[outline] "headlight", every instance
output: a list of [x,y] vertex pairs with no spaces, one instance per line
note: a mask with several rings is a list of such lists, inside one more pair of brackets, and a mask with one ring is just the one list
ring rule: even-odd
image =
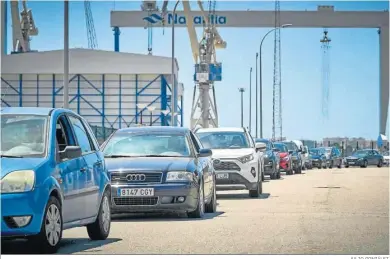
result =
[[184,172],[184,171],[182,172],[168,172],[167,174],[166,181],[192,181],[193,179],[193,173],[189,172]]
[[19,171],[15,171],[8,174],[0,181],[1,187],[1,193],[15,193],[31,191],[34,185],[35,179],[35,172],[31,170],[23,170]]
[[245,163],[246,163],[253,160],[254,158],[255,157],[251,154],[249,155],[248,155],[238,158],[239,161],[244,164]]

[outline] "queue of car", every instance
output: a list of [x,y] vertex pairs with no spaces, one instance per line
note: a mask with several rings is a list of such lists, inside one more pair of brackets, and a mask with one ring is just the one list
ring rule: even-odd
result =
[[[192,130],[180,127],[134,127],[116,130],[100,147],[88,123],[76,113],[60,108],[2,108],[1,115],[1,237],[7,239],[26,238],[35,244],[35,248],[42,253],[53,253],[58,250],[64,229],[85,226],[91,240],[104,240],[109,236],[111,224],[111,214],[116,213],[176,212],[186,213],[190,218],[202,218],[205,213],[213,213],[217,211],[217,188],[233,187],[248,190],[249,197],[258,198],[263,192],[264,175],[269,175],[271,179],[279,179],[282,172],[291,175],[313,167],[324,168],[341,167],[342,159],[338,148],[326,148],[308,149],[299,140],[275,142],[265,139],[253,139],[250,133],[244,128],[213,128]],[[381,167],[385,162],[382,156],[374,150],[362,150],[345,159],[345,167],[359,165],[363,167],[373,164]]]

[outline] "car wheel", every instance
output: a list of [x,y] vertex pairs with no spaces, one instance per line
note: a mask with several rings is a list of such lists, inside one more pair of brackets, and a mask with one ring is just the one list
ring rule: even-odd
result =
[[59,201],[55,196],[51,196],[46,206],[43,220],[40,233],[30,239],[33,244],[33,247],[37,249],[40,253],[49,254],[56,253],[59,247],[62,237],[63,226],[61,205]]
[[217,209],[217,203],[216,192],[215,179],[214,181],[212,195],[211,200],[205,207],[205,212],[208,213],[215,213]]
[[277,171],[276,179],[280,179],[281,178],[281,174],[280,169],[279,167]]
[[328,168],[331,169],[333,168],[333,162],[332,160]]
[[340,161],[338,166],[337,166],[339,169],[342,168],[342,161]]
[[102,202],[101,202],[99,210],[98,215],[95,222],[91,224],[87,225],[87,231],[89,236],[91,240],[104,240],[108,237],[110,230],[111,221],[110,198],[109,191],[106,190],[103,195]]
[[256,198],[260,196],[261,193],[262,195],[262,181],[260,181],[258,180],[256,187],[257,188],[253,190],[249,190],[249,196],[253,198]]
[[345,165],[345,168],[349,168],[349,166],[347,165]]
[[365,159],[362,166],[360,167],[365,168],[369,165],[368,164],[367,159],[366,161]]
[[384,166],[383,165],[383,161],[381,160],[379,160],[379,162],[377,166],[380,167]]
[[201,182],[199,187],[198,196],[198,202],[196,210],[191,212],[187,212],[187,216],[190,218],[202,218],[204,215],[205,210],[204,195],[203,182]]

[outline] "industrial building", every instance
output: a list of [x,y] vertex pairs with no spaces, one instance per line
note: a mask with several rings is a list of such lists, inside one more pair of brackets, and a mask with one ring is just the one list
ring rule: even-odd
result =
[[[105,139],[110,129],[115,129],[132,126],[139,124],[170,125],[171,111],[171,91],[172,59],[167,57],[86,49],[70,49],[69,98],[69,108],[87,119],[91,125],[101,129],[97,133],[98,139]],[[31,52],[2,56],[1,90],[2,94],[1,100],[2,106],[38,107],[63,107],[63,50],[54,50],[56,51]],[[177,102],[175,114],[175,125],[183,125],[183,115],[182,111],[183,97],[183,84],[177,84]],[[175,59],[174,70],[176,82],[179,68]]]

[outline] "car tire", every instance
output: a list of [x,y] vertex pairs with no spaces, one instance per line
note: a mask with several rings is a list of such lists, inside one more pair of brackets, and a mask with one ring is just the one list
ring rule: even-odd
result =
[[341,160],[338,166],[337,166],[339,169],[342,168],[342,162]]
[[334,165],[332,160],[328,168],[331,169],[332,169]]
[[347,165],[345,165],[345,168],[349,168],[349,166]]
[[364,159],[363,164],[361,167],[363,168],[367,168],[368,164],[367,160],[365,160]]
[[302,168],[300,167],[298,167],[296,171],[295,169],[295,174],[301,174],[302,172]]
[[106,190],[103,195],[99,209],[99,211],[96,219],[95,222],[86,226],[88,234],[91,240],[105,240],[108,236],[110,231],[111,221],[111,212],[110,195],[108,190]]
[[[39,253],[44,254],[52,254],[57,252],[59,248],[62,237],[63,227],[62,208],[58,199],[54,196],[50,196],[49,200],[46,206],[42,223],[40,233],[30,238],[30,240],[33,246]],[[50,220],[53,216],[55,220]],[[51,230],[47,229],[50,227],[50,228],[55,228]]]
[[187,212],[187,216],[190,218],[203,218],[205,210],[204,197],[204,193],[203,182],[201,182],[199,186],[198,197],[198,201],[197,205],[196,210],[189,212]]
[[379,160],[377,167],[379,167],[379,168],[383,166],[383,161],[381,160]]
[[257,188],[253,190],[249,190],[249,196],[252,198],[258,198],[262,193],[262,181],[258,181],[256,187]]
[[212,198],[211,196],[211,201],[207,204],[206,204],[205,208],[205,212],[208,213],[215,213],[217,209],[217,205],[216,190],[215,180],[214,179],[213,189]]

